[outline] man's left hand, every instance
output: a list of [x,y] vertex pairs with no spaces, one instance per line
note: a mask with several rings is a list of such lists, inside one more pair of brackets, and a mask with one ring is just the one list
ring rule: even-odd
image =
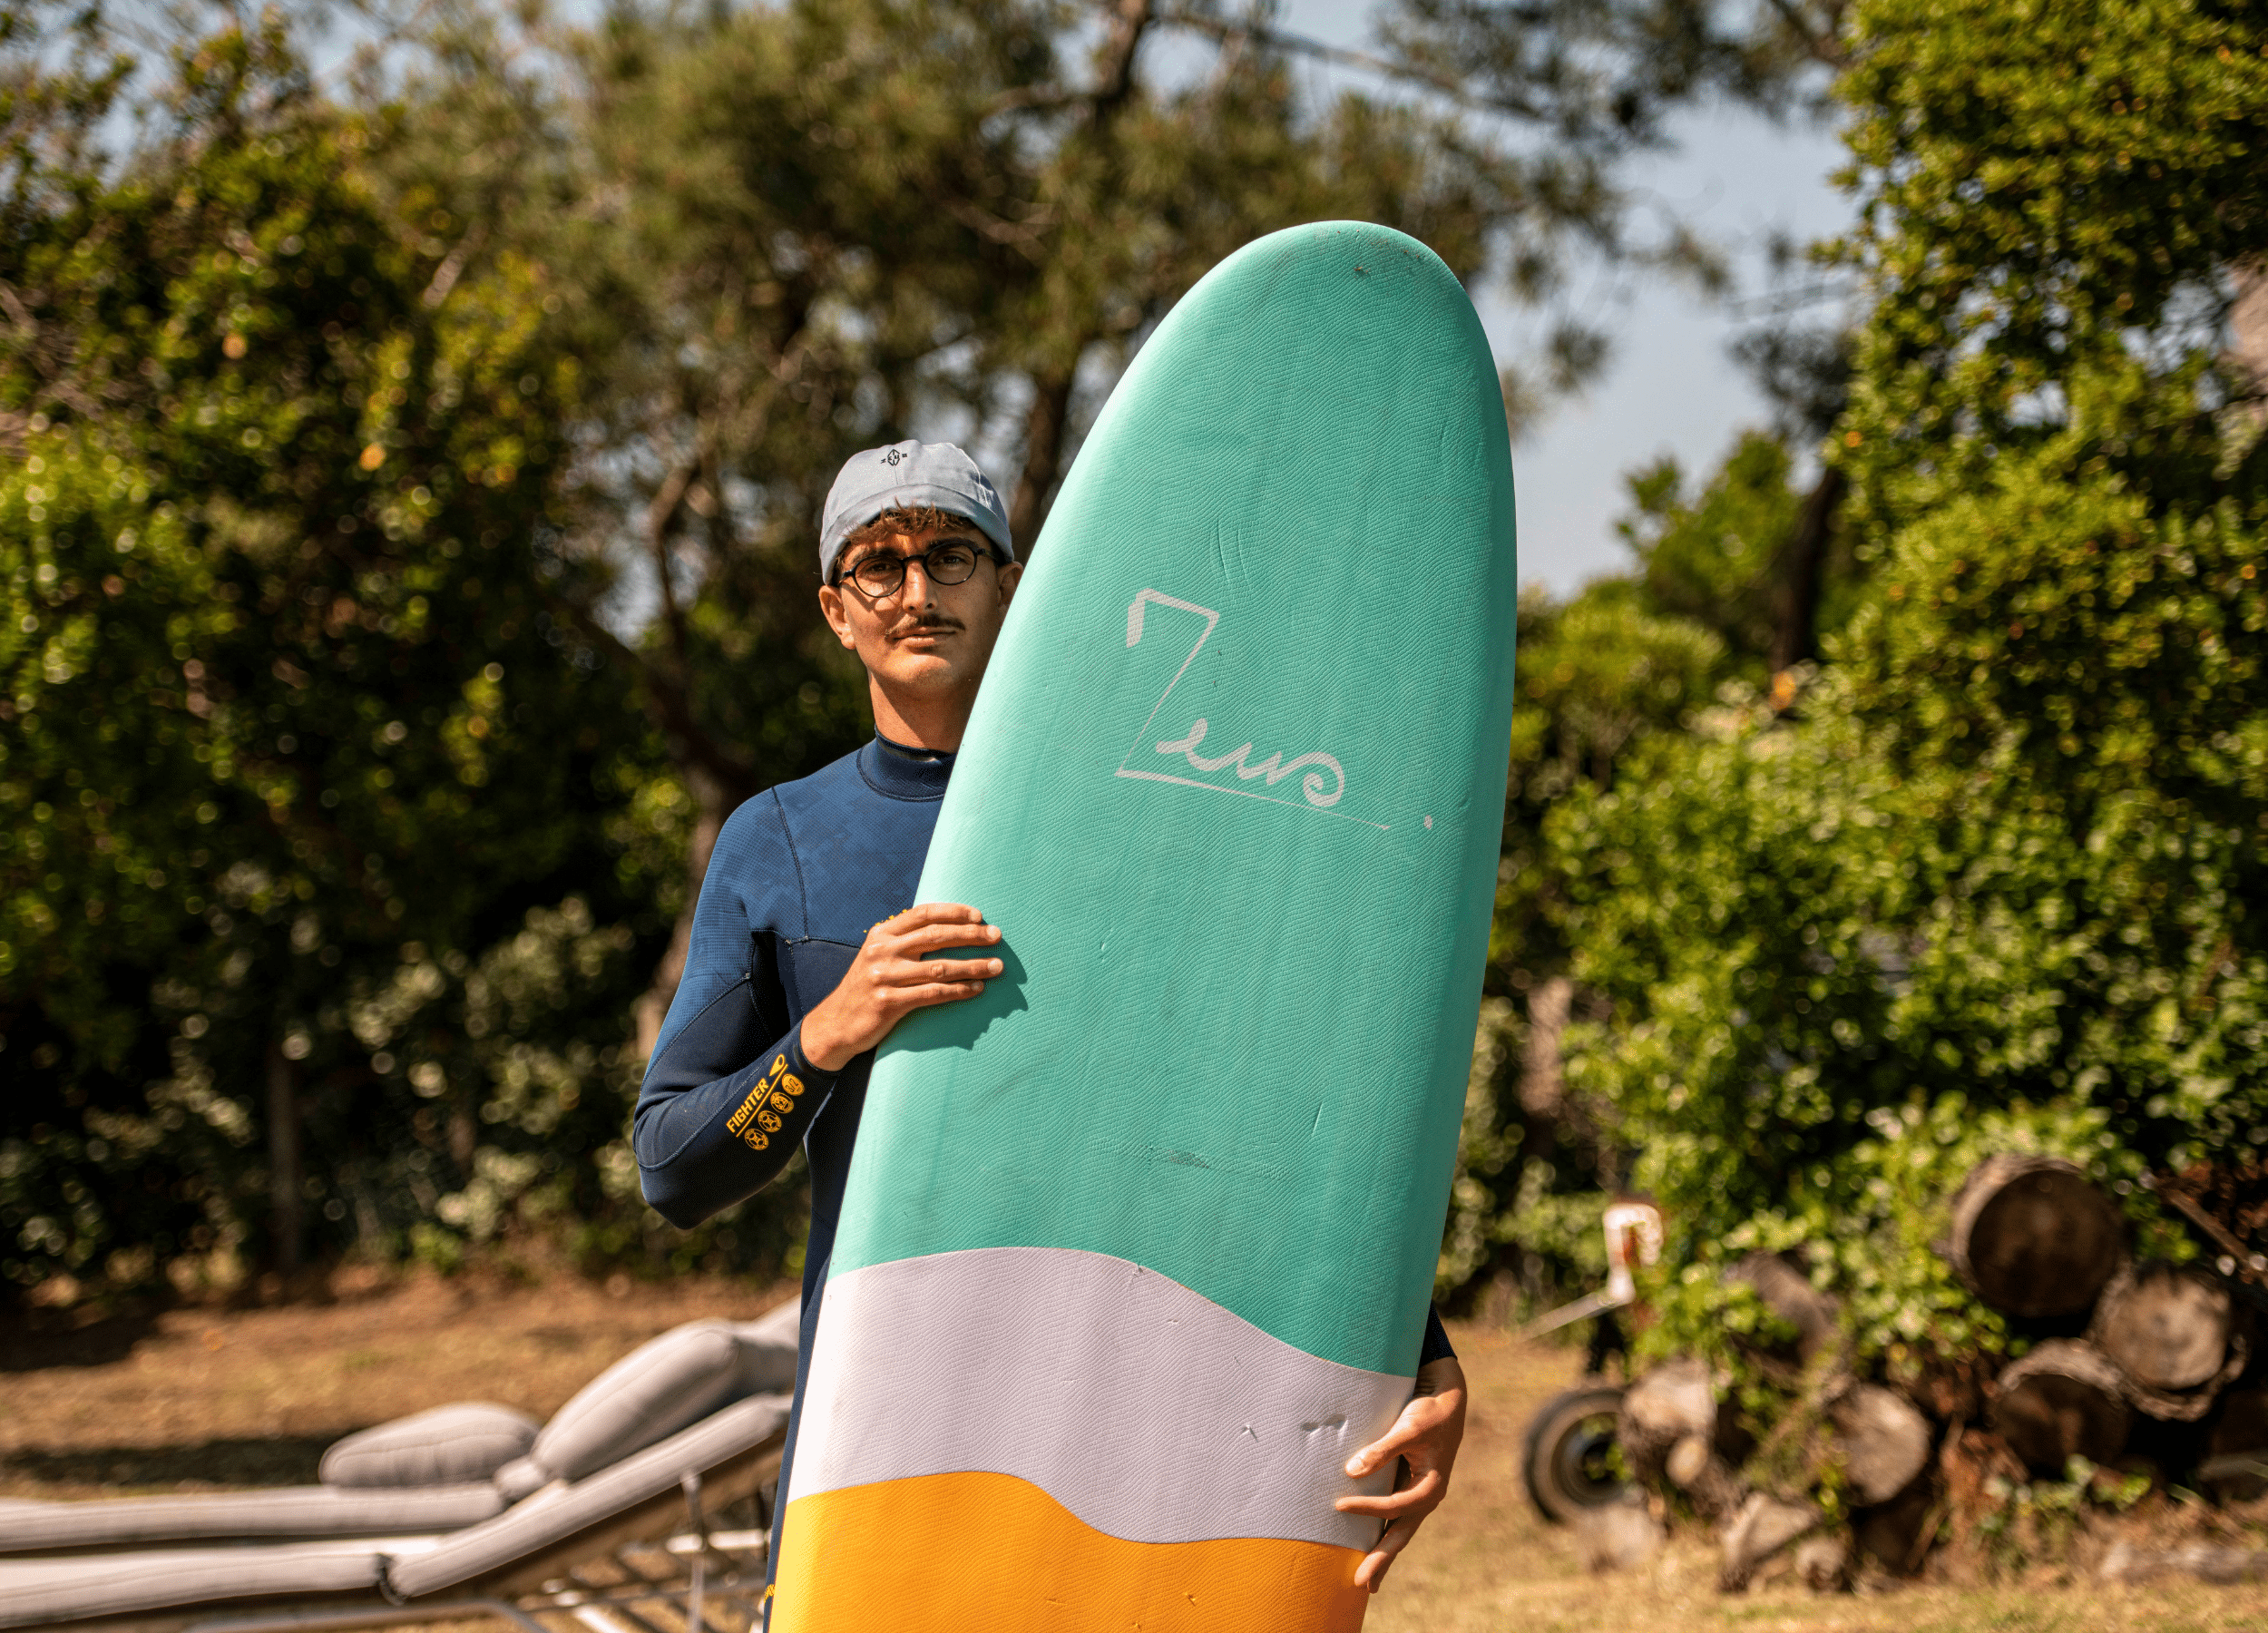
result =
[[1338,1499],[1334,1505],[1339,1511],[1374,1515],[1390,1522],[1376,1544],[1356,1569],[1355,1583],[1374,1594],[1381,1588],[1393,1560],[1408,1543],[1426,1517],[1443,1501],[1462,1435],[1466,1412],[1466,1385],[1460,1364],[1452,1356],[1429,1363],[1417,1373],[1414,1394],[1387,1434],[1349,1458],[1345,1472],[1354,1479],[1365,1476],[1393,1458],[1402,1460],[1393,1492],[1383,1497],[1350,1496]]

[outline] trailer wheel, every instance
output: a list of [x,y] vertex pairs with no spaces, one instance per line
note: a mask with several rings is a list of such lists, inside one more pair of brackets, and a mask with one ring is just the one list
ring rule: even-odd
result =
[[1621,1497],[1627,1487],[1614,1458],[1623,1390],[1614,1385],[1592,1384],[1571,1389],[1548,1401],[1530,1421],[1522,1443],[1522,1475],[1530,1497],[1547,1521],[1567,1524],[1584,1512],[1610,1504]]

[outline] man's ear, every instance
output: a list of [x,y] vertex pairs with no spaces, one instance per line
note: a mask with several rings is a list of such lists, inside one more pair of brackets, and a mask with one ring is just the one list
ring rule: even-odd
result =
[[1003,608],[1009,604],[1023,572],[1023,563],[1020,561],[1011,562],[1001,568],[998,576],[1000,601]]
[[840,589],[829,584],[822,584],[818,591],[819,604],[824,617],[846,650],[856,651],[855,643]]

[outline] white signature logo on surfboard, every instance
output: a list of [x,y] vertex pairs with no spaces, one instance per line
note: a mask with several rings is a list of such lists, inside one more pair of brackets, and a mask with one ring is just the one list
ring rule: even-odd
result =
[[[1156,741],[1155,754],[1180,758],[1192,770],[1210,774],[1232,768],[1240,782],[1260,782],[1261,788],[1249,788],[1152,769],[1131,768],[1129,764],[1140,752],[1168,698],[1219,622],[1221,613],[1146,587],[1136,594],[1128,610],[1126,644],[1131,650],[1145,634],[1145,609],[1153,604],[1204,618],[1204,628],[1159,699],[1116,773],[1120,777],[1156,781],[1231,794],[1340,816],[1386,831],[1387,826],[1332,810],[1345,791],[1345,775],[1340,761],[1327,752],[1311,751],[1286,761],[1280,749],[1256,764],[1249,759],[1256,745],[1249,741],[1224,755],[1209,756],[1200,754],[1209,726],[1205,717],[1197,718],[1180,738]],[[1301,772],[1299,786],[1305,802],[1264,791]]]

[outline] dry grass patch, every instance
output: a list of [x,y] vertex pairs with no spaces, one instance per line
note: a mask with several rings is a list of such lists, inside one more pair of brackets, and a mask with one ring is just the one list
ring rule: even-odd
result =
[[332,1303],[243,1310],[183,1308],[59,1333],[21,1334],[0,1340],[0,1496],[73,1498],[148,1491],[312,1482],[321,1451],[343,1433],[456,1399],[493,1400],[544,1418],[605,1366],[657,1333],[701,1315],[748,1319],[794,1294],[792,1286],[766,1289],[701,1277],[650,1285],[621,1278],[604,1286],[565,1276],[532,1286],[417,1274]]

